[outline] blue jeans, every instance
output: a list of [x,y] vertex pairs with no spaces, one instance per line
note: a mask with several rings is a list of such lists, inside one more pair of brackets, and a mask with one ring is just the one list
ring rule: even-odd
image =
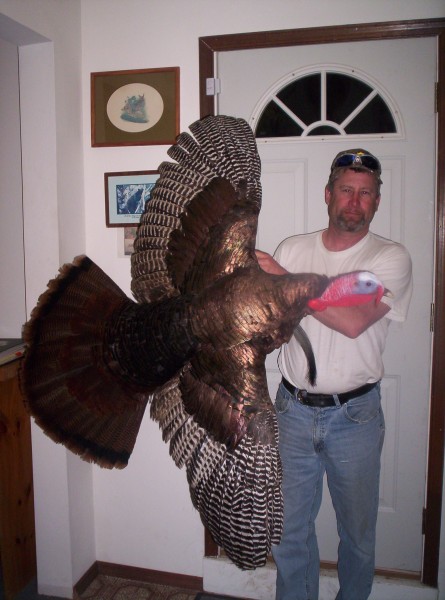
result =
[[324,473],[326,472],[328,485],[337,519],[337,528],[340,540],[338,551],[338,572],[340,587],[336,600],[366,600],[371,592],[375,562],[375,535],[379,495],[380,457],[384,436],[384,417],[381,409],[379,384],[369,392],[342,405],[325,408],[314,408],[303,405],[280,383],[276,400],[280,439],[280,452],[283,464],[284,528],[280,544],[271,548],[277,568],[276,600],[317,600],[319,585],[319,555],[315,527],[315,520],[321,505]]

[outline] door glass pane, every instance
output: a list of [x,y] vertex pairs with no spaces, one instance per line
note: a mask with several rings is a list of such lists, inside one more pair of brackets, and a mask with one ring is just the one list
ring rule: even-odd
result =
[[272,101],[266,107],[257,125],[255,134],[257,138],[274,137],[284,137],[289,136],[296,137],[301,136],[303,129],[284,112],[276,103]]
[[[257,138],[275,137],[328,136],[343,135],[397,133],[396,122],[387,103],[373,86],[357,77],[344,73],[319,71],[293,80],[276,93],[272,94],[258,121],[255,133]],[[362,108],[358,110],[362,103]]]
[[321,78],[319,73],[303,77],[292,82],[282,89],[277,95],[280,100],[302,121],[308,125],[321,118],[321,87],[320,82]]
[[396,133],[396,127],[394,119],[386,104],[381,97],[377,96],[367,105],[345,129],[348,134],[385,133]]
[[372,91],[371,87],[365,83],[357,79],[344,74],[334,73],[328,73],[326,79],[326,99],[327,101],[326,118],[336,123],[342,123]]

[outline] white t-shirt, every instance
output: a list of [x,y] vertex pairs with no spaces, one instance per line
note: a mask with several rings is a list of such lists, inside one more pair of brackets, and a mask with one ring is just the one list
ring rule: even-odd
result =
[[343,251],[333,252],[326,249],[322,240],[322,231],[288,238],[280,244],[274,256],[277,261],[291,273],[311,272],[331,276],[358,270],[372,271],[391,293],[392,297],[383,296],[382,300],[392,308],[386,315],[355,339],[351,339],[323,325],[310,315],[301,320],[301,325],[308,335],[314,351],[317,369],[316,387],[311,387],[307,380],[307,361],[300,346],[293,336],[281,349],[278,362],[282,375],[298,388],[314,392],[330,394],[344,392],[381,379],[384,373],[382,357],[390,320],[405,321],[412,292],[412,268],[410,256],[404,246],[370,232],[354,246]]

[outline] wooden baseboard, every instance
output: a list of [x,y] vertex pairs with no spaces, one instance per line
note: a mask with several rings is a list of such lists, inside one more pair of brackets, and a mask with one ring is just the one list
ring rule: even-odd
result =
[[181,574],[172,573],[117,564],[104,562],[100,561],[96,561],[74,586],[74,598],[82,594],[98,575],[103,575],[116,577],[146,583],[153,583],[197,591],[203,591],[203,578]]
[[85,573],[75,585],[73,589],[74,593],[73,595],[74,599],[78,598],[80,594],[82,594],[88,587],[97,576],[99,573],[98,564],[96,561]]

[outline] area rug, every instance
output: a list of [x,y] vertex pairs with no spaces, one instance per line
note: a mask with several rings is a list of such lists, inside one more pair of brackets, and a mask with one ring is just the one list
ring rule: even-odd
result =
[[[244,600],[231,596],[221,595],[204,592],[198,592],[190,590],[168,586],[125,579],[110,576],[98,575],[82,594],[74,596],[76,600]],[[15,600],[65,600],[57,597],[38,594],[36,580],[32,580],[23,591],[16,596]],[[1,584],[0,586],[0,600],[5,600]]]
[[79,600],[195,600],[196,596],[196,591],[189,590],[168,586],[125,579],[103,575],[98,575],[88,587],[76,598]]

